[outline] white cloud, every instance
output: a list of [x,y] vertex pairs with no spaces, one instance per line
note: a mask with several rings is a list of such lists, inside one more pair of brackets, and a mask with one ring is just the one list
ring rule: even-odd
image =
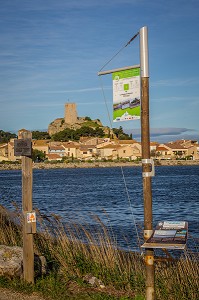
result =
[[[183,139],[188,139],[199,140],[199,133],[197,130],[188,128],[177,128],[173,127],[169,128],[170,127],[166,128],[151,128],[150,130],[150,134],[151,140],[155,140],[160,143],[161,142],[166,142],[174,140]],[[132,133],[133,137],[134,138],[140,140],[141,136],[141,130],[139,129],[125,129],[124,131],[129,134]]]
[[[101,88],[99,87],[95,87],[91,88],[78,89],[70,90],[65,90],[49,91],[42,91],[45,93],[51,94],[51,93],[55,94],[66,93],[82,93],[86,92],[101,91]],[[105,86],[107,87],[102,87],[104,88],[102,89],[109,90],[113,87],[109,86]]]

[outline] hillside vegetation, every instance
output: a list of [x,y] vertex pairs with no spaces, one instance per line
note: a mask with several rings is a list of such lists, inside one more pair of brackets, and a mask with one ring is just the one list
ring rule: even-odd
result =
[[15,135],[17,134],[9,133],[11,132],[6,132],[2,130],[0,130],[0,143],[6,143],[10,141],[10,139],[18,137]]

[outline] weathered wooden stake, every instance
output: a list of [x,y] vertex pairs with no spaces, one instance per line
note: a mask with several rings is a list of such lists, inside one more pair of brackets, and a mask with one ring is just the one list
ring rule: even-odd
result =
[[[34,259],[33,240],[33,236],[32,232],[28,232],[27,227],[27,212],[31,212],[32,210],[32,187],[33,183],[32,168],[32,158],[27,156],[22,156],[22,210],[24,219],[23,222],[23,268],[24,280],[30,283],[34,283]],[[24,131],[26,132],[22,132],[20,138],[24,139],[31,138],[32,138],[32,136],[31,132]]]

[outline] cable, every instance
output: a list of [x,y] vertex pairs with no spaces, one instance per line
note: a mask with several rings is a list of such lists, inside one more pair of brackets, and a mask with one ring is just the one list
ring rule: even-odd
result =
[[125,46],[125,47],[129,45],[139,34],[139,32],[137,32],[128,42]]
[[133,41],[139,34],[139,32],[137,32],[123,47],[115,54],[113,56],[110,60],[105,63],[99,71],[100,73],[104,68],[104,67],[110,63],[119,53]]
[[[122,166],[121,168],[122,174],[124,183],[127,196],[129,203],[129,204],[131,211],[136,232],[138,244],[141,254],[143,254],[143,253],[142,249],[140,245],[141,245],[139,236],[137,226],[135,221],[135,217],[133,211],[133,210],[129,193],[126,183],[126,180],[124,174]],[[118,54],[134,40],[139,34],[139,32],[138,32],[125,44],[126,45],[122,47],[110,60],[105,63],[99,71],[100,73],[104,68],[104,67],[108,65]],[[104,91],[102,80],[100,80],[100,83],[103,95],[106,108],[110,124],[111,130],[112,128],[112,122],[110,116],[110,114],[108,108],[107,102]]]
[[121,165],[121,170],[123,178],[124,183],[127,196],[129,203],[130,208],[133,219],[134,224],[136,232],[138,244],[140,249],[141,255],[143,252],[141,246],[140,240],[137,227],[134,214],[133,212],[133,208],[132,206],[130,197],[128,189],[126,182],[126,181],[123,170],[122,166]]
[[102,79],[101,76],[98,77],[99,79],[102,91],[105,104],[108,116],[108,117],[110,124],[110,128],[113,129],[112,123],[108,107],[107,102],[107,101],[104,90],[103,85]]
[[[106,65],[108,65],[119,53],[133,41],[139,34],[139,32],[137,32],[121,49],[114,55],[113,56],[110,60],[105,63],[99,71],[98,73],[102,71]],[[102,91],[105,104],[109,120],[111,130],[112,129],[113,129],[112,123],[109,110],[108,109],[107,101],[105,95],[104,89],[103,86],[102,79],[100,79],[100,84]],[[101,77],[100,75],[99,77]]]

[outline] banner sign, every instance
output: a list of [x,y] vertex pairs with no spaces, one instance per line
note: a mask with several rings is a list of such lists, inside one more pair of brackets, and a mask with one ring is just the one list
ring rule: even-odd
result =
[[125,70],[112,73],[113,85],[113,122],[132,120],[140,119],[140,114],[141,110],[140,105],[140,89],[141,91],[140,84],[140,68],[132,68],[134,69]]
[[188,223],[184,221],[163,221],[158,223],[155,230],[154,229],[152,236],[140,247],[147,248],[155,248],[174,249],[184,249],[186,245],[188,230]]

